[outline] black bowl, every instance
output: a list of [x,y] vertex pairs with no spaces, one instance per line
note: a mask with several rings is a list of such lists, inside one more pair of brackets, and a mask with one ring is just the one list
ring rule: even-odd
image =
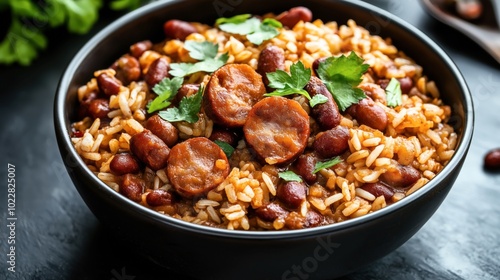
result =
[[[473,132],[473,108],[470,93],[460,72],[444,51],[424,34],[409,24],[389,13],[360,1],[309,0],[293,1],[198,0],[194,1],[173,1],[155,2],[128,14],[108,26],[88,42],[70,63],[60,81],[55,101],[55,125],[60,152],[74,184],[88,206],[101,222],[110,229],[120,242],[158,264],[189,276],[206,279],[311,279],[331,279],[351,272],[393,251],[415,234],[433,214],[445,198],[460,171],[468,150]],[[436,82],[442,93],[442,98],[453,110],[452,122],[459,136],[459,145],[451,161],[437,176],[421,189],[399,202],[362,217],[336,224],[303,230],[264,232],[231,231],[192,224],[162,215],[139,205],[120,195],[100,181],[85,165],[70,141],[70,124],[77,105],[77,88],[88,81],[94,70],[108,67],[120,55],[127,52],[130,45],[144,39],[159,41],[163,38],[162,24],[167,20],[175,18],[212,24],[217,17],[246,13],[262,14],[269,12],[277,13],[299,5],[308,6],[313,12],[314,18],[333,20],[343,24],[351,18],[374,34],[392,38],[395,45],[417,61],[423,68],[427,76]]]

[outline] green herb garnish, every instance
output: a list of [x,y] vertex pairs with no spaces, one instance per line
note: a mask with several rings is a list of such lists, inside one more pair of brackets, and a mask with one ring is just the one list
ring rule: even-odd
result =
[[280,33],[278,29],[282,27],[282,24],[278,21],[271,18],[267,18],[261,21],[258,18],[252,17],[248,14],[243,15],[238,15],[231,18],[221,18],[216,21],[216,23],[219,23],[219,28],[224,31],[229,33],[242,35],[246,35],[247,39],[252,43],[256,45],[260,45],[263,41],[271,39],[275,37]]
[[174,122],[185,121],[189,123],[194,123],[199,120],[198,113],[201,108],[202,96],[204,88],[203,85],[195,95],[187,97],[183,97],[180,102],[178,107],[168,108],[167,110],[161,111],[158,114],[160,117],[170,122]]
[[233,153],[235,149],[229,144],[226,142],[218,140],[215,140],[214,143],[218,145],[221,148],[228,158],[230,158]]
[[290,170],[282,172],[277,173],[279,174],[277,175],[282,179],[286,181],[293,181],[302,182],[302,181],[301,177],[292,171]]
[[323,169],[331,167],[343,161],[342,160],[342,159],[338,156],[330,160],[323,162],[317,162],[314,169],[313,173],[316,173]]
[[318,74],[334,98],[341,111],[345,110],[352,105],[357,103],[362,99],[366,98],[366,96],[362,90],[356,87],[362,81],[361,77],[369,68],[369,64],[364,64],[364,60],[353,52],[351,52],[349,56],[331,57],[320,63],[317,70]]
[[328,100],[324,95],[319,94],[311,98],[308,92],[304,88],[310,80],[311,74],[311,69],[305,67],[301,61],[298,62],[290,66],[290,75],[286,72],[282,70],[278,70],[270,73],[265,73],[269,81],[269,87],[276,89],[276,90],[270,93],[265,94],[265,96],[283,96],[295,94],[300,94],[306,97],[309,100],[311,108],[318,104],[324,103]]
[[216,43],[214,44],[207,41],[200,42],[190,41],[186,41],[184,47],[185,49],[189,51],[189,55],[194,59],[199,60],[199,62],[193,63],[174,63],[170,64],[170,69],[169,74],[176,77],[183,77],[194,73],[201,72],[205,72],[209,73],[213,72],[222,66],[226,63],[229,57],[228,53],[217,56],[218,52],[218,44]]
[[396,107],[402,104],[402,93],[400,83],[397,79],[393,78],[392,77],[389,83],[386,88],[386,94],[387,106],[392,107]]
[[156,111],[161,110],[169,106],[171,103],[170,101],[173,99],[182,85],[184,79],[180,77],[175,77],[172,79],[166,78],[162,79],[159,83],[155,85],[152,89],[158,96],[151,102],[147,105],[148,113],[152,113]]

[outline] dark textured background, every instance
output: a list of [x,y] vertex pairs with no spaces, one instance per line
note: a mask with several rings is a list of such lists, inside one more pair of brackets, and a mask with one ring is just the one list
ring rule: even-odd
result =
[[[0,188],[0,279],[183,279],[183,277],[161,269],[128,252],[125,245],[112,243],[112,236],[105,231],[83,202],[69,179],[58,151],[53,126],[52,106],[58,80],[72,57],[90,37],[120,14],[107,13],[90,33],[84,36],[69,35],[63,30],[50,31],[49,49],[28,68],[16,66],[0,66],[1,95],[0,124],[0,172],[3,184]],[[369,0],[368,2],[387,10],[421,29],[445,49],[462,72],[472,92],[476,114],[475,133],[468,157],[455,185],[438,211],[420,231],[405,244],[391,254],[343,279],[500,279],[500,173],[488,173],[483,170],[483,158],[487,151],[500,145],[498,110],[500,106],[500,66],[472,41],[458,32],[443,25],[427,15],[416,0]],[[7,272],[7,185],[6,180],[8,163],[16,165],[16,273]]]

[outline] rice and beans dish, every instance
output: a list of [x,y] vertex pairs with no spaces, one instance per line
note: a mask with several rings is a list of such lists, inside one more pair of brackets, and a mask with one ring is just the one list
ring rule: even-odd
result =
[[391,43],[391,39],[374,35],[351,19],[344,24],[316,19],[306,7],[296,7],[280,14],[244,15],[218,19],[214,25],[170,19],[162,26],[166,37],[162,42],[141,41],[130,46],[130,50],[105,69],[97,69],[87,83],[78,89],[78,118],[72,125],[71,139],[77,152],[100,180],[125,197],[160,213],[186,221],[213,227],[241,230],[280,230],[308,228],[341,222],[368,214],[403,199],[419,189],[440,172],[453,155],[458,136],[447,122],[452,109],[441,101],[438,88],[425,74],[424,69]]

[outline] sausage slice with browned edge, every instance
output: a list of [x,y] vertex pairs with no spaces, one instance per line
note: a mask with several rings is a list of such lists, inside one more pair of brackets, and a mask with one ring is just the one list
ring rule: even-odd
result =
[[265,94],[266,90],[261,76],[250,66],[246,64],[227,64],[214,72],[207,85],[203,98],[203,107],[206,113],[214,122],[231,128],[242,127],[245,123],[248,113],[256,102]]
[[255,104],[249,114],[246,122],[243,128],[246,141],[267,164],[277,164],[288,163],[292,161],[302,153],[305,149],[310,132],[309,121],[309,117],[307,113],[297,101],[283,97],[275,96],[265,98]]
[[178,194],[184,197],[189,198],[195,197],[206,193],[224,181],[228,175],[230,170],[230,166],[227,158],[224,152],[218,145],[206,138],[202,137],[195,137],[187,140],[176,145],[170,150],[169,163],[166,169],[168,177]]

